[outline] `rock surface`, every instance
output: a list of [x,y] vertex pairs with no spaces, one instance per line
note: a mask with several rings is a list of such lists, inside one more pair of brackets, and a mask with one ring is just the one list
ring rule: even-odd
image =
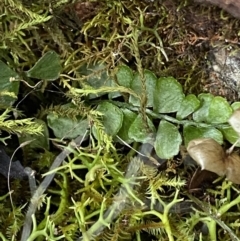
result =
[[219,44],[219,45],[215,47],[209,52],[208,59],[209,83],[205,86],[205,90],[215,95],[219,95],[225,97],[231,101],[235,101],[239,100],[240,94],[240,68],[239,70],[240,62],[240,51],[238,48],[234,49],[233,47],[228,46]]
[[239,19],[240,19],[240,0],[195,0],[195,2],[208,3],[215,5],[225,10],[231,14],[233,16]]

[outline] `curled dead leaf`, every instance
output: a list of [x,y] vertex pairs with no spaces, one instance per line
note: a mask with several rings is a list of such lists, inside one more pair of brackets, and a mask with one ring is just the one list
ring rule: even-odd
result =
[[228,121],[229,123],[239,136],[240,136],[240,109],[236,109],[238,110],[235,110],[233,114],[231,116]]
[[226,178],[230,181],[237,184],[240,184],[240,158],[238,154],[234,153],[233,153],[228,156],[227,157],[225,161],[226,165]]
[[187,149],[187,150],[189,154],[200,166],[202,170],[207,170],[215,173],[219,175],[220,176],[222,176],[226,174],[225,159],[226,155],[222,147],[219,143],[214,140],[210,138],[199,138],[193,140],[189,142]]
[[215,173],[221,176],[225,175],[228,180],[234,182],[232,183],[240,184],[240,157],[237,153],[226,154],[220,144],[214,140],[210,138],[198,138],[200,139],[195,139],[189,142],[187,149],[189,154],[200,166],[202,170],[207,170]]
[[226,153],[220,144],[213,139],[209,138],[200,138],[190,141],[188,145],[187,150],[189,154],[200,166],[202,170],[207,170],[215,173],[221,176],[225,175],[227,179],[233,182],[233,183],[240,184],[240,156],[237,154],[232,152],[236,144],[240,142],[240,109],[236,109],[231,116],[228,121],[229,123],[236,132],[238,134],[239,138]]

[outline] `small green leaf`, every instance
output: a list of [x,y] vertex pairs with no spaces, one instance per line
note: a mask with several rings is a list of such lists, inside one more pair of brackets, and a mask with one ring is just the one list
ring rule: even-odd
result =
[[50,113],[49,115],[48,113],[47,120],[48,125],[53,131],[55,136],[60,139],[64,138],[65,139],[71,139],[75,138],[80,135],[84,135],[89,125],[88,121],[85,119],[80,119],[75,121],[70,119],[66,117],[61,117],[54,113]]
[[213,127],[209,128],[201,127],[197,127],[189,125],[185,125],[183,131],[184,141],[184,145],[187,146],[190,141],[194,139],[201,138],[211,138],[218,142],[219,144],[223,144],[223,136],[221,132],[217,129]]
[[[117,79],[117,83],[116,83],[113,81],[111,81],[109,85],[112,87],[116,86],[121,85],[119,86],[123,86],[127,88],[130,88],[132,80],[133,80],[133,73],[131,69],[127,66],[125,65],[121,65],[118,69],[118,70],[116,74]],[[110,100],[111,99],[116,98],[122,95],[120,92],[112,92],[111,94],[110,92],[108,96]],[[118,82],[118,85],[117,84]]]
[[[84,80],[84,84],[86,84],[90,86],[94,89],[98,89],[105,86],[114,86],[115,84],[113,80],[109,77],[107,70],[108,69],[106,65],[104,64],[98,63],[94,63],[96,64],[85,65],[81,66],[78,70],[79,74],[80,74],[86,77],[86,80]],[[101,96],[107,93],[99,93],[97,94],[90,94],[88,98],[93,99]],[[111,93],[115,96],[117,94],[115,93]],[[117,95],[119,95],[118,92]]]
[[233,102],[231,106],[233,110],[236,110],[240,108],[240,102],[234,102],[234,104]]
[[178,120],[179,119],[183,119],[190,115],[191,114],[198,109],[200,105],[200,101],[195,95],[191,94],[190,94],[184,98],[178,111],[176,116]]
[[[224,138],[225,139],[231,143],[232,144],[234,144],[239,138],[239,137],[235,130],[230,126],[229,127],[221,128],[220,130],[222,131]],[[240,143],[239,142],[236,146],[240,147]]]
[[3,108],[7,108],[12,106],[17,97],[19,89],[19,81],[11,81],[13,78],[13,80],[17,78],[18,76],[18,74],[11,69],[4,63],[0,60],[0,107]]
[[[157,80],[156,76],[150,71],[145,69],[144,74],[146,89],[147,102],[146,105],[147,107],[151,107],[153,106],[154,98],[154,92],[156,88],[156,84]],[[132,90],[138,94],[140,96],[143,94],[142,81],[139,73],[134,74],[134,78],[131,85]],[[133,96],[130,96],[129,101],[132,105],[136,106],[140,106],[141,105],[139,99]]]
[[206,123],[217,124],[226,123],[230,117],[232,113],[232,109],[226,99],[222,97],[218,96],[213,98],[210,104],[208,113],[206,121],[208,122]]
[[46,53],[36,62],[36,64],[28,71],[27,72],[27,76],[31,78],[41,79],[46,80],[53,80],[58,79],[62,68],[61,67],[60,59],[59,55],[55,52],[54,51],[50,51]]
[[155,91],[154,92],[154,104],[153,108],[155,112],[162,113],[170,113],[178,111],[184,98],[184,94],[183,93],[181,84],[177,82],[177,80],[172,77],[163,77],[159,79],[158,79]]
[[123,120],[123,112],[118,107],[111,103],[106,101],[107,102],[103,102],[97,107],[97,111],[101,112],[103,115],[103,119],[102,119],[105,130],[108,135],[115,136],[121,128]]
[[128,143],[134,142],[132,141],[134,140],[130,138],[128,132],[129,134],[129,129],[132,124],[136,118],[137,116],[137,114],[136,113],[131,111],[127,109],[121,109],[124,115],[123,120],[122,126],[118,133],[118,136],[123,140]]
[[121,65],[123,66],[120,66],[116,74],[117,78],[118,84],[127,88],[130,88],[133,78],[133,73],[131,69],[127,66],[125,65]]
[[198,95],[198,98],[201,102],[201,106],[197,111],[193,113],[193,120],[197,122],[205,122],[207,118],[209,112],[209,108],[212,100],[214,97],[214,96],[208,93],[203,93]]
[[201,106],[197,111],[193,113],[193,119],[197,122],[204,122],[212,124],[217,124],[226,123],[231,115],[232,113],[232,109],[229,104],[225,98],[219,96],[215,97],[212,95],[203,93],[198,96],[198,97],[201,101]]
[[147,117],[147,119],[148,125],[150,130],[148,130],[144,123],[141,115],[139,114],[136,118],[132,124],[129,129],[129,133],[128,134],[130,138],[137,142],[144,143],[152,143],[153,141],[153,136],[155,135],[156,131],[154,126],[151,120]]
[[160,158],[167,159],[171,158],[179,153],[179,149],[182,142],[182,139],[177,127],[175,125],[164,120],[162,120],[158,128],[155,144],[155,149],[157,154]]
[[[115,92],[117,91],[113,92],[109,92],[108,97],[109,99],[113,99],[118,97],[122,95],[120,92]],[[110,80],[106,83],[106,84],[110,86],[111,87],[117,87],[118,85],[114,82]]]

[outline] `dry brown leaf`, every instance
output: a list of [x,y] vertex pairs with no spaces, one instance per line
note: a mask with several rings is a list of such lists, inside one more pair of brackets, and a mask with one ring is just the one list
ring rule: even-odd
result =
[[198,138],[200,139],[195,139],[189,142],[187,149],[189,154],[200,166],[202,170],[207,170],[215,173],[221,176],[225,175],[228,180],[234,182],[232,183],[240,184],[240,157],[237,153],[226,154],[220,144],[214,140],[210,138]]
[[226,155],[221,145],[213,139],[209,138],[199,138],[193,140],[189,142],[187,149],[187,150],[189,154],[200,166],[202,170],[207,170],[215,173],[219,175],[220,176],[222,176],[226,174],[225,159]]
[[[223,149],[221,145],[213,139],[209,138],[199,138],[193,140],[189,142],[187,149],[189,154],[200,166],[202,170],[207,170],[215,173],[221,176],[225,175],[227,179],[233,182],[233,183],[240,184],[240,156],[237,154],[232,152],[236,144],[239,142],[240,138],[236,142],[226,153]],[[240,109],[236,109],[228,121],[229,123],[239,136],[240,137]]]
[[225,159],[226,167],[226,176],[228,180],[234,182],[232,183],[240,184],[240,158],[238,154],[234,153],[230,154],[232,155],[227,156],[226,161]]
[[237,133],[240,137],[240,109],[236,109],[238,110],[235,110],[233,114],[231,116],[228,121],[229,123],[232,127]]

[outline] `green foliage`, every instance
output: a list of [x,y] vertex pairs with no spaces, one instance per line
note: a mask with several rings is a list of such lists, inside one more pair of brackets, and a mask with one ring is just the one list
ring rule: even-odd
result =
[[[131,140],[143,143],[149,142],[153,144],[153,136],[156,140],[154,143],[157,153],[160,158],[170,158],[174,156],[179,152],[181,143],[182,143],[178,125],[183,125],[183,133],[184,145],[187,145],[189,141],[195,138],[210,137],[222,144],[224,136],[230,143],[234,143],[238,137],[228,133],[231,128],[227,122],[234,109],[230,105],[223,97],[215,97],[210,94],[200,94],[198,97],[192,94],[184,98],[184,94],[180,84],[173,78],[160,78],[159,80],[149,71],[145,71],[144,78],[148,84],[145,86],[156,86],[151,83],[158,83],[159,87],[155,87],[151,89],[146,88],[146,92],[148,93],[146,105],[147,121],[141,115],[137,115],[130,123],[127,119],[119,119],[116,113],[108,108],[109,111],[102,110],[102,114],[106,114],[106,119],[110,121],[112,125],[118,125],[117,131],[110,130],[110,123],[103,123],[107,132],[113,136],[117,135],[118,129],[122,130],[125,134],[123,134],[119,130],[119,135],[127,138],[123,141],[129,142]],[[130,87],[126,88],[119,85],[114,88],[124,94],[129,93],[129,100],[125,104],[117,102],[113,100],[108,105],[112,106],[115,105],[115,108],[121,107],[118,112],[126,109],[136,113],[138,109],[131,105],[139,105],[132,97],[133,95],[140,100],[143,90],[136,89],[136,81],[141,82],[138,74],[138,78],[131,78]],[[108,86],[103,86],[99,89],[95,89],[95,85],[90,88],[86,86],[82,89],[74,89],[74,92],[81,94],[81,96],[89,95],[95,93],[111,91]],[[124,66],[117,68],[120,73],[116,73],[119,82],[124,83],[126,69],[129,76],[137,76]],[[156,119],[161,119],[160,124],[157,131],[156,131],[152,121]],[[176,118],[165,114],[176,112]],[[119,129],[123,125],[127,127],[129,133],[126,133],[126,129]],[[153,107],[153,112],[149,107]],[[133,88],[132,82],[135,83]],[[149,102],[149,96],[151,101]],[[106,101],[104,105],[107,105]]]
[[[60,139],[73,139],[80,135],[83,135],[85,131],[89,124],[85,118],[84,120],[80,117],[76,120],[69,119],[67,115],[60,117],[56,112],[54,112],[47,115],[47,119],[48,125],[53,131],[55,136]],[[66,106],[62,106],[62,107],[67,109],[67,108],[71,106],[72,105],[64,105]],[[76,112],[76,109],[74,109],[74,112]],[[63,116],[63,111],[62,114]]]
[[[178,236],[179,225],[169,218],[169,213],[182,199],[178,198],[180,189],[184,186],[185,182],[179,178],[170,179],[162,174],[157,174],[156,169],[142,164],[140,160],[131,160],[124,175],[122,165],[127,165],[127,160],[118,153],[113,145],[112,138],[119,136],[126,142],[150,143],[154,146],[159,157],[169,159],[178,154],[183,137],[185,144],[198,137],[211,137],[222,143],[223,141],[224,128],[230,128],[226,122],[233,110],[225,99],[207,94],[184,96],[182,89],[175,78],[160,78],[158,81],[156,76],[149,71],[145,71],[143,76],[135,73],[125,66],[119,66],[116,73],[117,79],[116,87],[103,83],[99,86],[92,82],[91,86],[84,84],[81,89],[70,87],[68,95],[72,100],[72,104],[51,107],[43,111],[41,115],[47,115],[48,126],[53,129],[55,136],[59,138],[73,138],[79,135],[83,135],[91,122],[93,126],[89,136],[91,145],[72,151],[73,156],[61,166],[51,170],[46,176],[58,172],[63,178],[63,183],[56,180],[56,184],[60,187],[59,191],[49,189],[49,193],[54,194],[55,198],[61,200],[54,215],[49,216],[49,206],[55,204],[48,199],[44,216],[41,222],[37,226],[35,217],[33,215],[33,226],[29,240],[39,236],[58,240],[66,236],[70,241],[80,227],[83,239],[88,240],[94,236],[105,237],[123,236],[127,233],[134,234],[144,230],[158,238],[163,237],[173,240]],[[2,115],[2,123],[1,128],[10,132],[21,133],[19,125],[26,124],[29,134],[37,134],[36,127],[31,133],[31,122],[14,120],[15,126],[6,120],[10,111],[5,111]],[[143,90],[141,85],[132,85],[133,80],[142,82],[141,77],[147,82],[145,91],[148,93],[145,106],[147,121],[145,121],[144,116],[137,113],[142,103],[134,100],[141,99]],[[75,187],[81,185],[72,201],[72,207],[68,211],[70,185],[66,174],[70,175]],[[109,95],[112,91],[117,91],[125,98],[125,102],[116,101],[113,95],[109,101],[98,101],[99,96]],[[85,96],[95,94],[96,111],[89,108],[82,101]],[[61,229],[61,233],[57,237],[53,232],[54,226],[66,221],[68,225]],[[172,199],[163,195],[166,187],[172,187]],[[146,212],[143,208],[145,198],[151,200],[147,203],[151,210]],[[129,83],[122,87],[119,83],[125,83],[126,72],[129,77]],[[124,232],[124,222],[125,218],[131,225]],[[159,107],[163,99],[167,99],[169,104]],[[35,205],[42,206],[42,198],[36,200]],[[86,174],[81,176],[76,173],[80,170],[84,170]],[[65,217],[65,213],[76,216],[72,219]],[[96,223],[87,229],[85,223]],[[158,222],[152,222],[150,216],[157,218]],[[183,134],[179,133],[179,126],[183,126]],[[154,123],[158,120],[159,124],[156,131]],[[161,211],[157,212],[154,208],[156,204]],[[208,226],[212,229],[213,222],[209,221],[211,225],[207,222]],[[106,230],[107,226],[111,231],[107,235]],[[219,117],[219,109],[224,113]],[[169,113],[176,113],[176,118],[171,115]],[[217,231],[213,228],[211,236]],[[193,234],[189,228],[189,237]],[[11,231],[12,236],[18,231]],[[160,89],[154,84],[159,83]],[[170,98],[174,92],[174,99]],[[205,220],[198,216],[198,220]],[[191,103],[189,109],[187,103]],[[129,206],[134,208],[128,209]]]
[[184,98],[178,111],[176,115],[177,119],[183,119],[187,117],[197,110],[200,106],[200,101],[195,95],[191,94],[189,94]]
[[16,99],[17,97],[19,86],[19,82],[13,82],[17,79],[18,75],[5,64],[1,61],[0,62],[0,81],[1,85],[0,90],[0,97],[1,103],[0,107],[1,109],[6,108],[11,106]]
[[[5,224],[0,221],[1,228],[0,237],[4,240],[19,240],[22,231],[22,240],[80,240],[80,236],[84,240],[145,240],[142,235],[143,231],[148,234],[148,238],[163,240],[204,240],[198,230],[199,221],[205,223],[209,229],[210,240],[238,240],[235,236],[239,236],[239,224],[231,210],[237,211],[239,207],[238,189],[229,182],[224,182],[213,190],[206,191],[214,200],[211,206],[187,194],[186,184],[190,175],[178,162],[180,149],[192,139],[203,137],[210,137],[222,144],[227,141],[233,144],[238,137],[227,121],[232,112],[239,107],[239,103],[230,104],[224,98],[204,93],[198,94],[188,94],[185,90],[191,79],[198,83],[201,66],[195,46],[186,46],[190,41],[189,34],[181,30],[181,24],[186,24],[181,10],[189,1],[176,1],[168,12],[168,1],[129,1],[125,0],[83,1],[53,0],[21,1],[5,0],[0,3],[0,16],[2,25],[0,27],[0,97],[1,101],[0,130],[16,136],[20,144],[32,139],[38,140],[23,148],[24,164],[32,166],[38,171],[38,188],[32,197],[28,194],[24,195],[27,185],[21,187],[19,182],[12,185],[14,203],[17,207],[13,210],[8,201],[8,195],[0,196],[0,220],[7,220]],[[167,159],[165,168],[152,156],[155,151],[158,158]],[[26,214],[22,209],[22,202],[30,202]],[[78,143],[72,142],[67,146],[67,141],[76,137],[81,139]],[[23,107],[19,104],[29,95],[32,96]],[[28,112],[25,107],[32,106],[37,108]],[[53,160],[59,148],[64,150]],[[198,205],[198,210],[191,209],[194,202]],[[21,113],[27,114],[25,119],[20,118]],[[40,175],[44,173],[44,178],[41,183]],[[0,139],[6,142],[7,136]],[[135,149],[140,151],[136,157]],[[182,57],[176,57],[175,51]]]
[[103,102],[97,106],[97,111],[104,114],[102,120],[102,122],[105,127],[105,132],[109,135],[115,136],[118,132],[122,125],[123,118],[123,114],[121,110],[116,106],[108,102]]
[[11,51],[11,56],[14,61],[11,60],[10,66],[16,66],[16,64],[20,64],[20,58],[29,63],[33,63],[34,59],[33,54],[31,50],[31,40],[25,38],[28,31],[34,31],[39,24],[49,21],[52,17],[48,15],[46,9],[42,11],[39,9],[30,9],[24,6],[21,1],[6,0],[0,3],[1,15],[0,13],[2,25],[0,29],[1,41],[1,45],[0,47],[1,51],[1,55],[7,62],[11,59],[6,55]]
[[145,124],[141,116],[142,115],[138,115],[132,123],[129,128],[128,133],[129,136],[132,140],[143,143],[151,143],[153,140],[153,133],[155,133],[155,128],[152,122],[148,117],[147,120],[147,124],[149,128],[147,129]]
[[60,58],[58,54],[56,52],[50,51],[40,58],[32,68],[28,71],[27,72],[27,76],[31,78],[34,78],[48,80],[54,80],[58,78],[61,70]]
[[[81,203],[74,203],[75,214],[82,231],[82,238],[89,241],[91,237],[101,233],[100,238],[113,237],[117,232],[119,236],[123,235],[121,224],[121,212],[123,204],[117,203],[119,216],[116,216],[115,206],[108,206],[110,196],[117,190],[114,188],[106,189],[106,185],[122,183],[119,191],[125,203],[127,198],[136,209],[129,214],[126,208],[124,216],[137,217],[141,220],[146,219],[150,215],[156,216],[160,221],[156,226],[150,221],[144,230],[158,237],[167,237],[172,240],[179,235],[180,225],[184,226],[183,221],[178,225],[175,221],[167,219],[169,210],[182,200],[178,198],[178,190],[170,203],[163,195],[157,194],[158,190],[164,192],[163,186],[172,186],[179,189],[184,185],[184,181],[180,179],[170,179],[156,173],[148,167],[141,167],[144,169],[134,171],[134,176],[139,179],[137,183],[144,189],[133,186],[137,181],[129,179],[130,183],[126,183],[127,172],[124,178],[119,169],[119,157],[115,149],[110,144],[113,138],[119,135],[123,141],[129,143],[136,142],[153,144],[159,157],[169,159],[177,155],[183,138],[186,145],[190,140],[201,137],[211,137],[223,144],[224,138],[224,128],[231,128],[226,122],[233,110],[230,104],[224,98],[211,96],[210,94],[190,95],[186,97],[175,78],[160,78],[161,88],[156,91],[148,92],[152,100],[156,100],[155,95],[168,97],[169,102],[175,103],[176,99],[169,98],[174,94],[178,101],[177,105],[167,105],[157,111],[158,101],[146,106],[147,123],[143,118],[141,114],[137,114],[139,102],[132,102],[132,96],[141,99],[142,91],[132,88],[131,81],[140,81],[140,74],[137,79],[132,76],[138,76],[125,66],[119,66],[116,73],[118,83],[115,89],[109,87],[109,83],[95,86],[93,82],[91,87],[83,84],[83,88],[70,88],[70,96],[75,95],[83,98],[88,95],[101,93],[101,96],[108,95],[113,91],[117,91],[125,97],[125,102],[114,101],[114,97],[105,102],[94,100],[100,115],[93,117],[94,134],[97,138],[98,145],[92,138],[92,146],[101,146],[97,153],[96,157],[81,153],[77,155],[82,164],[74,164],[77,159],[73,158],[70,163],[58,169],[69,169],[70,175],[85,186],[78,193],[83,193]],[[147,195],[150,200],[151,211],[144,212],[136,206],[135,202],[141,204],[141,200],[136,194],[137,189],[141,196]],[[156,76],[149,71],[145,71],[144,80],[157,82]],[[84,223],[90,222],[88,216],[92,218],[96,216],[95,223],[89,230],[85,228]],[[129,223],[134,222],[128,232],[137,232],[137,227],[144,227],[129,219]],[[87,173],[84,178],[77,176],[74,170],[87,169]],[[112,158],[107,158],[102,152],[105,145],[109,146],[108,151],[108,156],[115,156],[115,163]],[[157,202],[163,214],[158,213],[152,208]],[[123,87],[119,83],[125,83],[126,72],[130,82]],[[95,208],[89,213],[85,208],[90,205]],[[191,227],[188,231],[189,238],[194,236]],[[110,136],[106,139],[101,137],[104,131]],[[106,227],[110,228],[112,234],[105,234]],[[159,123],[157,130],[153,124],[157,119]],[[175,112],[176,118],[167,114]],[[143,165],[134,162],[134,167]],[[179,132],[181,125],[184,133]],[[219,110],[224,111],[220,117]],[[234,141],[232,137],[225,140]],[[116,218],[115,225],[111,222]],[[81,209],[80,214],[75,211]],[[181,232],[182,238],[185,232]],[[80,158],[86,155],[84,159]],[[202,219],[198,217],[198,221]]]
[[[156,153],[157,153],[159,157],[169,159],[167,158],[171,158],[173,155],[177,155],[179,152],[179,146],[181,145],[182,139],[180,134],[176,126],[164,120],[163,119],[160,123],[156,137],[155,145]],[[174,142],[172,141],[173,139],[174,141]]]
[[0,130],[3,130],[9,133],[21,134],[25,133],[30,134],[41,134],[43,129],[42,130],[42,126],[37,123],[33,121],[33,118],[30,118],[18,120],[6,120],[10,117],[9,114],[12,111],[7,109],[0,115]]

